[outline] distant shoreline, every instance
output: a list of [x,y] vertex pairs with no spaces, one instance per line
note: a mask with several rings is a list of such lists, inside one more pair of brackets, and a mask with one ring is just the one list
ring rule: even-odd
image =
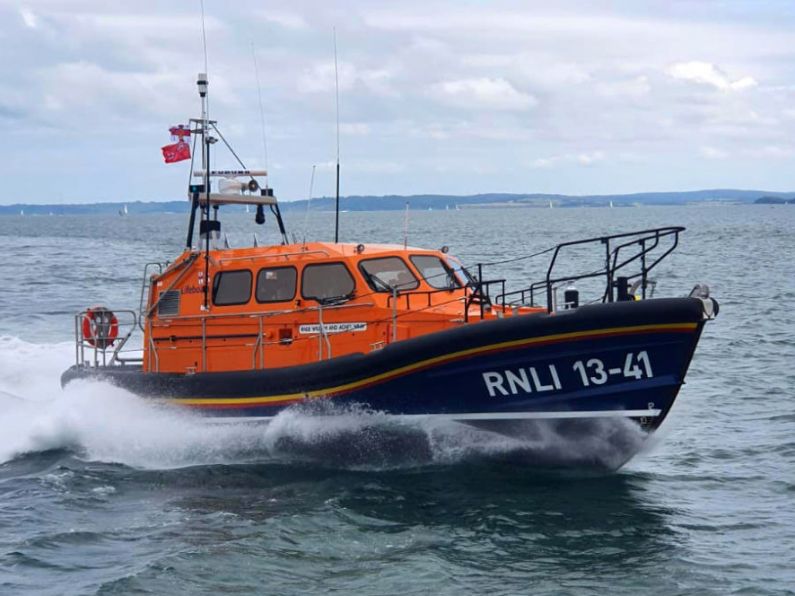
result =
[[[552,194],[523,194],[493,193],[462,196],[455,195],[365,196],[348,196],[340,198],[340,209],[347,211],[393,211],[405,209],[407,203],[410,210],[453,210],[476,209],[527,208],[614,207],[620,208],[655,205],[672,206],[693,205],[772,204],[795,204],[795,192],[776,192],[752,190],[721,189],[695,191],[638,193],[618,195],[589,195],[583,196]],[[189,209],[188,200],[178,201],[164,201],[104,202],[77,204],[46,204],[18,203],[0,206],[0,216],[21,215],[106,215],[187,213]],[[334,200],[331,196],[311,199],[309,207],[311,211],[334,211]],[[307,210],[307,200],[280,202],[283,211]],[[243,211],[242,207],[233,210]]]

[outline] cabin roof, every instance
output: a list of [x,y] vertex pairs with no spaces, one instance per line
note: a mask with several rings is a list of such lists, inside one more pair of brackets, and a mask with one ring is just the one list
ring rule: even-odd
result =
[[271,258],[283,256],[287,260],[307,260],[337,258],[347,258],[358,256],[365,258],[371,256],[375,257],[383,254],[408,253],[437,254],[439,250],[406,246],[394,244],[361,243],[364,249],[361,253],[357,252],[358,243],[307,242],[283,245],[271,245],[255,247],[247,247],[223,249],[215,249],[211,251],[213,256],[220,259],[231,258]]

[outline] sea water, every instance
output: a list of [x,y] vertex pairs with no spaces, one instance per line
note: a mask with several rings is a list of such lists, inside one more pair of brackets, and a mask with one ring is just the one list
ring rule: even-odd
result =
[[[598,209],[509,209],[411,212],[408,245],[437,247],[444,243],[468,264],[503,260],[535,252],[563,240],[665,225],[687,225],[679,250],[656,269],[657,295],[686,295],[696,282],[707,282],[721,305],[720,317],[706,328],[685,384],[669,418],[640,454],[616,472],[623,448],[642,438],[632,424],[606,427],[580,441],[541,429],[522,439],[510,439],[452,423],[391,423],[377,412],[349,409],[324,419],[302,410],[283,412],[270,426],[206,424],[189,413],[160,408],[119,389],[100,383],[75,383],[61,390],[59,374],[74,361],[74,312],[95,303],[136,310],[145,262],[171,259],[182,249],[186,218],[177,215],[112,217],[7,217],[0,219],[4,255],[0,266],[0,594],[256,593],[449,594],[794,594],[795,583],[795,206],[705,206]],[[340,234],[344,241],[404,243],[403,213],[343,213]],[[487,277],[515,279],[514,289],[544,277],[547,261],[544,257],[492,266]],[[331,214],[288,212],[285,218],[298,238],[329,238],[333,233]],[[232,246],[250,245],[255,230],[261,242],[276,241],[272,228],[255,229],[252,216],[230,216],[224,226]],[[577,254],[578,264],[587,268],[589,255]]]

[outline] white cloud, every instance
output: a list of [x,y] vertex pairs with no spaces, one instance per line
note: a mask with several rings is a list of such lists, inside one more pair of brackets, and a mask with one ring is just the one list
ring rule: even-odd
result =
[[[104,130],[121,122],[134,123],[156,123],[166,127],[191,115],[197,103],[192,76],[170,70],[125,72],[115,71],[93,62],[79,61],[62,63],[40,70],[37,74],[40,98],[31,109],[44,121],[59,128],[83,127],[87,130]],[[230,90],[229,83],[223,75],[217,74],[211,79],[212,105],[216,108],[236,107],[237,97]]]
[[[306,69],[297,79],[297,86],[299,91],[305,93],[323,93],[334,90],[335,86],[335,67],[333,62],[326,61],[321,63],[317,63]],[[352,88],[356,80],[357,75],[355,67],[348,63],[343,62],[338,64],[336,76],[341,90],[348,90]]]
[[532,95],[518,91],[511,83],[502,78],[484,78],[476,78],[445,81],[432,86],[431,94],[440,101],[446,104],[469,109],[520,110],[526,110],[534,107],[539,103]]
[[[340,7],[318,0],[273,0],[266,5],[250,2],[205,2],[212,114],[241,155],[261,155],[257,88],[252,65],[251,40],[255,38],[269,153],[281,197],[304,197],[309,169],[335,155],[334,65],[331,29],[336,25],[339,42],[340,109],[343,163],[346,193],[395,193],[388,175],[405,166],[413,175],[401,183],[401,192],[543,191],[588,193],[688,186],[758,185],[760,180],[787,191],[793,182],[777,160],[791,159],[795,134],[795,47],[792,43],[792,18],[779,3],[767,3],[741,15],[726,2],[705,8],[700,0],[680,0],[673,4],[565,1],[544,4],[506,0],[461,3],[454,0],[355,0],[345,4],[345,19],[340,20]],[[13,140],[0,149],[0,162],[24,172],[36,159],[46,130],[48,140],[70,137],[74,155],[91,155],[103,171],[131,171],[130,164],[149,174],[121,180],[131,189],[140,184],[142,198],[152,192],[151,166],[160,164],[156,147],[166,127],[198,112],[194,75],[203,69],[200,16],[196,4],[140,0],[128,4],[93,0],[0,0],[3,42],[14,51],[13,60],[0,61],[0,120]],[[78,198],[104,198],[73,170],[57,172]],[[174,178],[173,185],[159,196],[182,196],[182,180],[171,167],[157,183]],[[111,151],[96,152],[118,129],[130,133]],[[7,193],[26,197],[30,190],[10,178]],[[43,196],[55,189],[42,180]],[[698,167],[709,155],[711,168]],[[474,179],[459,172],[482,172]]]
[[632,98],[637,99],[648,95],[651,90],[651,85],[647,76],[642,75],[631,79],[623,79],[615,81],[603,81],[596,84],[595,88],[598,94],[604,97],[613,98]]
[[379,174],[397,174],[405,171],[406,167],[404,164],[392,161],[372,159],[358,159],[345,162],[345,168],[347,171],[364,173]]
[[768,145],[760,148],[753,149],[749,152],[753,157],[779,159],[790,159],[795,157],[795,147],[791,146]]
[[319,171],[327,171],[329,172],[336,171],[336,161],[330,160],[325,161],[314,164],[314,167]]
[[[347,173],[387,174],[393,174],[403,172],[406,168],[404,164],[392,161],[375,159],[361,158],[355,159],[347,159],[342,162],[342,169]],[[317,171],[336,172],[336,161],[325,161],[314,165]]]
[[38,26],[38,18],[35,13],[31,10],[25,7],[21,7],[19,10],[19,13],[26,27],[32,29],[36,29]]
[[308,29],[308,24],[304,17],[298,13],[271,9],[271,10],[258,12],[258,16],[263,20],[286,29],[299,30]]
[[453,119],[450,110],[444,109],[439,121],[430,121],[426,119],[410,120],[400,122],[390,131],[393,137],[404,139],[409,137],[442,141],[455,140],[459,142],[470,142],[471,140],[522,143],[534,141],[532,129],[524,122],[524,112],[496,112],[486,109],[483,114],[464,112],[457,112],[457,117]]
[[[124,117],[124,110],[131,108],[138,110],[142,108],[161,113],[167,113],[177,107],[169,90],[178,83],[179,77],[165,72],[157,73],[124,73],[111,71],[91,62],[82,61],[60,64],[41,73],[46,85],[46,101],[49,108],[57,111],[76,110],[89,114],[96,114],[99,107],[111,100],[120,108],[119,116]],[[80,93],[68,92],[75,89],[80,89]]]
[[481,9],[475,8],[468,10],[444,10],[444,19],[432,10],[376,10],[367,14],[364,19],[368,25],[379,29],[400,31],[404,30],[432,32],[456,32],[461,35],[470,35],[473,30],[492,36],[501,36],[507,33],[517,33],[523,36],[538,32],[548,35],[558,36],[603,34],[606,30],[610,33],[624,33],[662,27],[664,23],[643,19],[635,19],[623,16],[609,16],[597,14],[585,14],[580,10],[567,13],[562,11],[542,11],[533,6],[528,10],[495,10],[491,7]]
[[678,62],[669,66],[666,71],[671,77],[683,80],[711,86],[722,91],[739,91],[757,86],[757,81],[749,76],[733,80],[715,64],[699,61]]
[[550,157],[548,158],[539,158],[535,160],[531,163],[531,167],[538,169],[547,169],[553,167],[558,160],[559,162],[559,157]]
[[589,166],[602,161],[605,159],[605,154],[601,151],[596,151],[589,153],[582,153],[577,156],[577,161],[582,165]]
[[728,158],[728,154],[726,151],[709,146],[703,146],[699,149],[701,154],[704,158],[712,160],[720,160]]
[[[338,79],[340,91],[348,91],[359,85],[376,94],[387,95],[393,93],[390,87],[391,73],[384,68],[374,69],[360,68],[349,62],[338,61],[336,76]],[[324,61],[315,63],[303,71],[295,82],[299,92],[308,94],[329,93],[333,92],[335,88],[335,66],[333,61]]]
[[536,169],[548,169],[554,167],[568,165],[591,166],[606,160],[607,156],[603,151],[598,150],[589,152],[572,153],[534,159],[529,166]]
[[341,134],[353,136],[366,136],[370,134],[371,130],[370,126],[366,123],[362,122],[344,122],[340,124],[340,130]]

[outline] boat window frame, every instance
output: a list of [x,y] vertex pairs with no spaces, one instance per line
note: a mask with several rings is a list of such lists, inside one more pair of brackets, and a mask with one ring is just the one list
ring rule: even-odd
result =
[[457,257],[450,255],[445,255],[445,261],[458,278],[458,280],[462,287],[471,286],[476,284],[477,280]]
[[[242,268],[242,269],[219,270],[215,272],[213,276],[212,295],[212,302],[213,306],[225,307],[228,306],[238,306],[247,304],[251,302],[253,286],[253,277],[251,269]],[[247,273],[249,282],[248,287],[248,296],[246,300],[238,302],[233,302],[217,303],[216,299],[222,276],[228,273]]]
[[421,281],[408,264],[400,255],[386,255],[384,256],[378,256],[362,259],[358,263],[358,267],[370,289],[375,292],[384,293],[389,293],[389,290],[377,287],[375,283],[371,283],[371,276],[377,274],[372,274],[363,269],[363,264],[372,261],[390,259],[396,259],[400,261],[414,280],[415,284],[412,288],[402,284],[394,287],[398,292],[415,290],[420,287]]
[[[257,271],[256,282],[253,289],[254,300],[259,304],[267,304],[287,302],[293,301],[296,297],[298,290],[298,268],[292,265],[281,265],[279,266],[266,266],[261,268]],[[277,270],[280,269],[291,269],[294,271],[295,275],[293,286],[293,294],[288,298],[276,300],[260,300],[257,291],[259,284],[259,277],[262,272],[270,270]]]
[[[443,290],[452,291],[462,289],[464,285],[457,275],[454,269],[447,263],[445,259],[435,254],[410,254],[409,259],[414,267],[417,271],[424,282],[436,290]],[[423,273],[423,269],[414,261],[415,257],[424,258],[434,258],[438,260],[447,274],[447,279],[455,281],[455,285],[438,286],[433,283]],[[431,276],[432,279],[437,276]]]
[[[335,260],[326,262],[310,263],[304,265],[301,271],[301,297],[306,300],[313,300],[319,303],[336,298],[342,299],[352,297],[357,288],[357,282],[355,277],[344,261]],[[304,291],[305,285],[305,276],[308,269],[333,265],[342,265],[352,284],[352,288],[349,293],[337,296],[322,297],[312,296],[307,296]]]

